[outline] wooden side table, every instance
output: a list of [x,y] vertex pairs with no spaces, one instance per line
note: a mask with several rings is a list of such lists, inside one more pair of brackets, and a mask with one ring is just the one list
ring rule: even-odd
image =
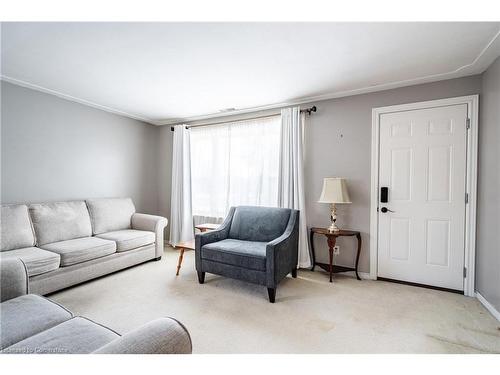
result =
[[177,244],[176,248],[179,248],[180,250],[176,274],[177,277],[179,274],[183,259],[183,256],[186,249],[189,250],[195,250],[195,240],[191,240],[191,241],[182,242],[178,244]]
[[[178,244],[174,247],[179,249],[180,250],[177,267],[176,276],[178,276],[180,271],[183,260],[183,258],[185,250],[195,250],[195,240],[191,240],[191,241],[182,242]],[[205,232],[211,230],[217,229],[220,225],[220,224],[205,223],[195,226],[195,228],[200,230],[201,232]]]
[[220,226],[220,224],[208,223],[204,223],[195,226],[196,229],[200,230],[200,232],[206,232],[206,231],[218,229]]
[[[330,273],[330,282],[332,282],[333,277],[333,273],[341,272],[354,271],[358,280],[361,280],[358,274],[358,265],[362,242],[360,233],[359,231],[343,230],[336,232],[331,232],[326,228],[318,228],[314,227],[310,229],[310,241],[312,256],[312,266],[311,271],[314,271],[315,266],[317,265]],[[355,263],[355,267],[333,266],[333,253],[337,238],[342,236],[356,237],[358,242],[356,258]],[[318,234],[326,236],[329,249],[329,264],[321,263],[317,263],[316,260],[314,246],[314,234]]]

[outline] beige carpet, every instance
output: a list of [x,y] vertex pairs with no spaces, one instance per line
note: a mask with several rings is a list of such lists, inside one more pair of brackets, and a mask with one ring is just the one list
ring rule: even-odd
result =
[[358,281],[348,274],[338,275],[332,285],[323,271],[300,271],[297,279],[287,278],[280,284],[275,305],[268,302],[266,288],[207,274],[205,285],[198,285],[194,268],[194,252],[186,252],[180,276],[176,277],[177,252],[168,247],[161,261],[147,263],[53,294],[51,298],[67,307],[76,314],[84,315],[123,333],[160,316],[172,316],[183,322],[191,332],[195,353],[492,353],[500,353],[500,323],[493,318],[476,299],[450,293],[378,281]]

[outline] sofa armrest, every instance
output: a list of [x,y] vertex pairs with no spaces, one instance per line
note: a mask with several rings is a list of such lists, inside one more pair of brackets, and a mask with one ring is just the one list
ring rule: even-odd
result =
[[284,232],[281,236],[270,242],[266,246],[266,265],[268,281],[268,287],[275,287],[279,281],[289,273],[298,264],[298,252],[299,222],[300,212],[297,210],[291,210],[290,219]]
[[132,222],[132,228],[138,230],[150,231],[155,233],[156,237],[156,246],[155,253],[157,258],[163,256],[164,240],[164,228],[168,225],[168,220],[165,218],[160,216],[145,214],[138,213],[134,213],[131,220]]
[[23,295],[28,294],[29,290],[29,280],[26,267],[24,263],[21,259],[5,259],[0,261],[0,300],[1,302]]
[[192,351],[192,342],[188,331],[181,323],[172,318],[161,318],[150,322],[133,331],[130,332],[114,340],[95,351],[94,353],[101,354],[190,354]]

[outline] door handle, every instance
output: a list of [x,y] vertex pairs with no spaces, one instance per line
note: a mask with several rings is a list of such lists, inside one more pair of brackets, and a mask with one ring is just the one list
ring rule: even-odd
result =
[[381,210],[382,214],[383,213],[391,212],[393,213],[396,211],[393,211],[385,207],[382,207]]

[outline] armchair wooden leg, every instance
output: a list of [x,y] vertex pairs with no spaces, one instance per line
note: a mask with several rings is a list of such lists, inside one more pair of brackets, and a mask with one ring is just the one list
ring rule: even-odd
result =
[[291,273],[293,278],[297,278],[297,270],[298,269],[294,268]]
[[204,284],[205,278],[205,272],[201,272],[199,271],[197,272],[198,276],[198,280],[200,284]]
[[268,292],[269,299],[270,303],[274,303],[275,301],[276,292],[276,288],[267,288]]

